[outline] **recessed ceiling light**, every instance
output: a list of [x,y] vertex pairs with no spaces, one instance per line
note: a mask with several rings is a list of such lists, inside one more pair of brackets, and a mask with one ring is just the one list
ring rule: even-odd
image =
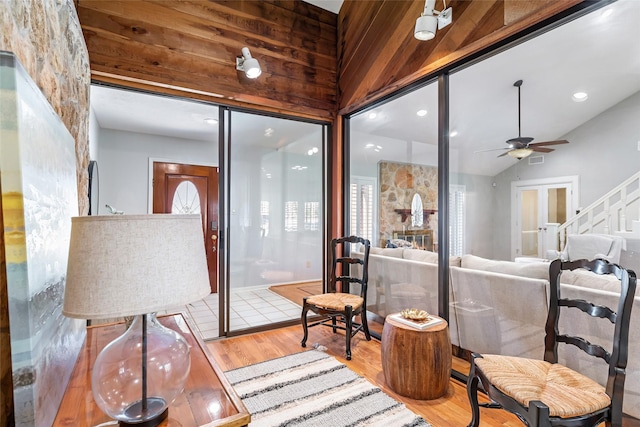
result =
[[269,136],[273,135],[274,131],[274,129],[272,128],[266,128],[264,134],[265,136]]
[[582,102],[587,100],[588,96],[589,95],[585,92],[577,92],[572,95],[572,97],[573,101],[578,102]]
[[608,9],[603,10],[601,16],[602,18],[606,18],[608,17],[613,13],[613,9],[611,8],[606,8]]
[[368,119],[372,120],[376,118],[377,117],[377,113],[375,112],[370,112],[367,117],[368,117]]
[[450,132],[450,137],[454,137],[458,135],[458,132],[455,130]]
[[365,148],[370,148],[374,147],[374,144],[370,143],[367,143],[365,146]]
[[218,123],[218,119],[212,118],[205,118],[204,121],[205,123],[213,125]]
[[423,109],[419,110],[415,113],[420,117],[423,117],[427,115],[427,110]]

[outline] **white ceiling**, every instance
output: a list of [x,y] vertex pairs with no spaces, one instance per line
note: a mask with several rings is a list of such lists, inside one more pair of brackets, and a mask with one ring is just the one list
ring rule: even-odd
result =
[[[461,171],[491,176],[512,165],[515,160],[507,156],[496,158],[502,151],[474,153],[483,150],[506,148],[505,140],[518,136],[517,90],[512,84],[522,78],[522,135],[534,137],[536,142],[559,139],[575,128],[640,90],[640,0],[620,0],[615,3],[452,75],[450,80],[451,128],[459,133],[451,139],[451,148],[462,153],[458,156]],[[204,123],[205,118],[218,116],[217,108],[208,104],[94,86],[91,95],[91,104],[100,127],[191,139],[211,140],[218,127]],[[367,152],[367,160],[373,162],[383,159],[404,161],[408,154],[406,149],[397,150],[398,141],[412,141],[420,144],[411,144],[414,156],[418,153],[435,156],[437,140],[437,89],[435,83],[374,109],[378,114],[374,120],[368,120],[364,114],[353,119],[351,129],[358,135],[352,142],[352,152],[357,154],[369,142],[385,147],[379,153]],[[248,132],[263,133],[269,118],[257,118],[247,115],[241,125]],[[296,132],[278,129],[279,135],[290,135],[279,143],[285,145],[299,137],[304,128],[296,125]],[[588,92],[588,101],[575,104],[570,96],[578,90]],[[416,111],[423,108],[429,112],[425,117],[416,117]],[[604,18],[603,11],[612,9],[612,14]],[[560,150],[565,146],[555,146]]]
[[315,5],[321,8],[332,12],[338,14],[342,4],[344,0],[304,0],[307,2]]

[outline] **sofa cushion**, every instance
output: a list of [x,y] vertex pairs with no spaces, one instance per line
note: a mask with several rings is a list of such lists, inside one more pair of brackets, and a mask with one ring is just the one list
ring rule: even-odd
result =
[[438,254],[430,251],[417,249],[406,249],[403,253],[403,258],[406,259],[434,264],[438,264]]
[[404,248],[387,248],[371,247],[370,250],[370,254],[393,257],[398,258],[403,258],[403,254]]
[[563,259],[571,260],[586,259],[592,259],[597,256],[604,257],[609,254],[615,240],[614,236],[612,237],[594,234],[569,234],[567,237],[567,242],[565,250],[563,254]]
[[586,288],[597,289],[616,293],[620,293],[620,281],[613,275],[599,275],[583,269],[578,269],[571,271],[563,271],[560,280],[561,284],[568,284]]
[[392,239],[388,241],[387,242],[387,247],[390,248],[412,248],[413,244],[409,241],[401,239]]
[[461,267],[478,270],[494,272],[522,277],[549,280],[549,262],[525,263],[520,263],[508,261],[491,260],[473,255],[467,254],[462,256]]
[[[438,264],[438,253],[419,249],[405,249],[403,253],[403,258],[414,261],[424,262],[432,264]],[[449,265],[452,266],[460,267],[461,261],[461,257],[457,256],[449,256]]]

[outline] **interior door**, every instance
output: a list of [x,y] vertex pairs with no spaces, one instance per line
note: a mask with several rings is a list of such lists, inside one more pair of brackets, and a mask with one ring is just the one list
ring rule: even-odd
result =
[[555,227],[550,227],[550,224],[563,224],[572,210],[572,184],[566,183],[557,183],[517,186],[516,196],[517,210],[515,227],[516,243],[515,256],[546,258],[547,249],[557,249],[555,231]]
[[205,247],[209,271],[211,292],[216,294],[218,287],[217,273],[218,269],[218,168],[205,166],[158,162],[153,162],[153,213],[194,214],[200,214],[202,218],[205,242]]

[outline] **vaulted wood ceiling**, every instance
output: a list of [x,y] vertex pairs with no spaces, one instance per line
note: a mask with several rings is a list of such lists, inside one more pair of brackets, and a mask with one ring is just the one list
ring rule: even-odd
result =
[[[452,7],[453,15],[452,24],[437,31],[435,39],[428,41],[418,41],[413,36],[415,21],[424,8],[424,1],[381,0],[377,1],[346,1],[340,10],[338,28],[339,63],[338,67],[339,109],[341,113],[348,113],[419,79],[460,59],[470,55],[492,44],[581,2],[581,0],[554,1],[546,0],[484,0],[480,1],[456,0],[446,2],[446,7]],[[443,2],[436,1],[436,10],[443,10]]]
[[[578,3],[583,0],[484,0],[480,1],[454,0],[446,4],[453,7],[453,24],[439,31],[433,41],[421,42],[413,38],[413,27],[424,6],[424,0],[345,0],[339,16],[299,0],[235,1],[175,0],[76,0],[79,17],[88,46],[92,75],[95,80],[185,96],[326,120],[331,120],[338,114],[352,111],[456,60],[471,54]],[[235,61],[245,45],[260,62],[264,72],[257,80],[251,80],[235,69]]]

